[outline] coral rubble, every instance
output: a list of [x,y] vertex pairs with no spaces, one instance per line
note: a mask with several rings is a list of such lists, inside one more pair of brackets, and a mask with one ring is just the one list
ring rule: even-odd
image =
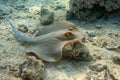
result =
[[42,61],[38,60],[37,60],[33,57],[29,57],[27,61],[23,62],[24,63],[20,65],[21,77],[23,80],[42,80],[42,79],[45,75],[45,67]]

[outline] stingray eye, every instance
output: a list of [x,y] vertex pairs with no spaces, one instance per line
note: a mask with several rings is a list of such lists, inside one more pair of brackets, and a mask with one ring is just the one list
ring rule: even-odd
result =
[[68,39],[72,39],[74,35],[73,34],[72,32],[67,32],[63,35]]

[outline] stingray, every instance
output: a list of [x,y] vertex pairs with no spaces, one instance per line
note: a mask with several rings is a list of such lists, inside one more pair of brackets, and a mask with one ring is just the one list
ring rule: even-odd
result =
[[32,38],[27,36],[25,36],[19,31],[17,29],[12,23],[8,17],[5,17],[6,21],[8,22],[11,27],[13,32],[14,32],[14,35],[22,41],[26,43],[32,44],[26,47],[26,53],[31,55],[31,54],[42,60],[50,62],[56,62],[60,60],[61,60],[62,56],[62,52],[65,45],[70,44],[72,44],[80,40],[81,36],[80,35],[79,29],[72,23],[67,21],[61,21],[55,22],[49,25],[45,26],[44,27],[41,31],[40,36]]

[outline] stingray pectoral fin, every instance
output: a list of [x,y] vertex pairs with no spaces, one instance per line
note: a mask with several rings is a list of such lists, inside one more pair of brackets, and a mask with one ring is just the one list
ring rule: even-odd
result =
[[62,59],[62,55],[63,49],[67,44],[72,44],[80,39],[69,40],[67,41],[62,41],[55,39],[54,40],[50,40],[45,42],[38,45],[38,44],[30,46],[31,47],[27,47],[29,48],[29,52],[28,50],[27,53],[31,52],[29,53],[33,52],[31,53],[33,54],[38,58],[45,61],[52,62],[56,62]]
[[61,41],[57,39],[51,39],[49,40],[44,42],[40,44],[37,44],[27,47],[27,51],[25,52],[30,53],[28,52],[32,53],[31,52],[35,54],[37,57],[37,58],[41,59],[45,61],[52,62],[56,62],[60,60],[61,60],[62,56],[62,50],[64,46],[65,42]]

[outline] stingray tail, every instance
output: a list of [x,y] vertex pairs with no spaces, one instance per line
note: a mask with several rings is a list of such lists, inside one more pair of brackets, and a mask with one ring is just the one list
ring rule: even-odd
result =
[[12,29],[16,37],[17,37],[21,40],[25,42],[29,42],[29,39],[20,33],[12,23],[8,17],[6,16],[5,15],[5,19],[8,23]]

